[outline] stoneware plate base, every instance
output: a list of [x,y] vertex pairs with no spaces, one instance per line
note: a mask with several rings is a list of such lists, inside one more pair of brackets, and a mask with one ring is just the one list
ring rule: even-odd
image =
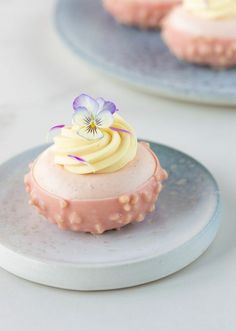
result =
[[81,234],[60,230],[40,217],[32,207],[28,205],[28,197],[24,190],[23,177],[28,170],[28,163],[33,160],[47,146],[41,146],[27,151],[13,158],[0,166],[0,266],[12,273],[21,277],[38,283],[60,288],[76,290],[103,290],[123,288],[138,285],[156,280],[176,272],[192,262],[206,250],[215,237],[219,224],[219,193],[217,185],[210,173],[199,163],[187,155],[168,147],[151,142],[151,147],[158,156],[163,166],[169,173],[169,177],[158,201],[156,211],[150,215],[141,223],[131,224],[118,231],[110,231],[102,235]]

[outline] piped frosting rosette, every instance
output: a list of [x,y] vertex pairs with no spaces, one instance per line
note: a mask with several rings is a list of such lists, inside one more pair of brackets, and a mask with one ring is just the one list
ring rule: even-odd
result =
[[229,18],[236,17],[236,0],[185,0],[184,4],[187,10],[191,12],[196,16],[208,19],[225,19]]
[[117,114],[117,110],[114,104],[101,98],[96,100],[86,95],[82,95],[75,99],[73,106],[74,110],[72,121],[72,125],[68,126],[61,125],[53,127],[61,129],[61,133],[54,138],[54,143],[53,147],[55,163],[62,166],[68,171],[76,174],[105,173],[114,172],[120,169],[135,158],[137,151],[137,139],[133,130],[124,119]]

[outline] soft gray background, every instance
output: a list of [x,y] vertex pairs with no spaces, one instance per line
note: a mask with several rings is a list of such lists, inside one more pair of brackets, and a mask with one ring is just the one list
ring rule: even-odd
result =
[[236,305],[236,240],[236,210],[235,206],[236,186],[236,154],[235,150],[236,132],[236,113],[234,109],[197,106],[164,100],[129,89],[124,85],[119,84],[94,71],[82,62],[63,45],[55,32],[52,20],[54,1],[6,0],[0,2],[0,85],[1,89],[0,110],[0,162],[24,150],[44,142],[47,129],[52,125],[70,119],[70,103],[74,96],[82,92],[86,92],[96,96],[102,95],[116,101],[126,118],[134,124],[139,136],[170,145],[192,155],[207,166],[213,173],[221,187],[224,206],[221,229],[216,240],[206,254],[192,265],[177,274],[155,283],[127,290],[96,293],[71,292],[49,288],[30,283],[0,270],[0,329],[6,331],[40,330],[75,331],[79,330],[88,331],[100,330],[107,331],[141,331],[146,330],[157,331],[234,331],[236,327],[235,309]]

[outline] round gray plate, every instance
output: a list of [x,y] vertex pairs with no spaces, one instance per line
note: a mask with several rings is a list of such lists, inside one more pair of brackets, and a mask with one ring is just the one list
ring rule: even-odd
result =
[[169,172],[169,178],[160,196],[156,211],[150,215],[141,223],[137,223],[126,226],[119,231],[109,231],[102,235],[95,235],[62,231],[39,216],[35,210],[28,205],[28,197],[24,190],[23,179],[24,174],[28,171],[27,164],[31,161],[43,150],[45,146],[35,148],[17,156],[0,166],[0,266],[19,276],[42,284],[69,289],[82,290],[96,290],[120,288],[137,285],[158,279],[177,271],[193,261],[205,251],[215,237],[219,223],[219,193],[217,185],[210,173],[200,164],[185,154],[168,147],[152,143],[151,147],[158,156],[163,166]]
[[236,69],[232,69],[223,71],[217,71],[204,67],[200,67],[185,63],[178,60],[169,52],[162,40],[158,31],[144,31],[120,25],[107,13],[103,9],[101,1],[97,0],[60,0],[57,7],[56,14],[56,24],[59,32],[65,42],[81,57],[90,63],[112,75],[147,91],[153,92],[163,96],[172,97],[184,100],[207,103],[232,105],[236,104],[236,96],[235,92],[236,80]]

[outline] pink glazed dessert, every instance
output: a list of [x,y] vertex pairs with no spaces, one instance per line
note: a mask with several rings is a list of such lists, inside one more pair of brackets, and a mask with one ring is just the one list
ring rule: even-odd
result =
[[159,27],[162,20],[176,5],[182,2],[179,0],[103,0],[103,4],[105,9],[119,22],[123,24],[141,27],[142,28],[155,28]]
[[95,99],[83,94],[74,100],[74,112],[71,125],[56,125],[50,130],[60,130],[59,134],[54,137],[54,144],[48,148],[29,165],[30,171],[25,177],[25,187],[30,197],[29,204],[35,207],[40,214],[50,222],[55,224],[61,229],[99,234],[112,229],[118,229],[132,222],[142,222],[147,214],[153,212],[160,192],[162,188],[162,182],[167,179],[167,173],[161,166],[156,156],[152,151],[147,143],[138,143],[134,131],[122,117],[117,114],[118,110],[114,104],[101,98]]
[[164,40],[173,54],[180,59],[193,63],[201,65],[207,65],[216,69],[232,67],[236,65],[236,4],[235,0],[223,1],[220,3],[214,0],[205,1],[203,0],[186,0],[183,5],[179,6],[170,13],[164,20],[162,34]]

